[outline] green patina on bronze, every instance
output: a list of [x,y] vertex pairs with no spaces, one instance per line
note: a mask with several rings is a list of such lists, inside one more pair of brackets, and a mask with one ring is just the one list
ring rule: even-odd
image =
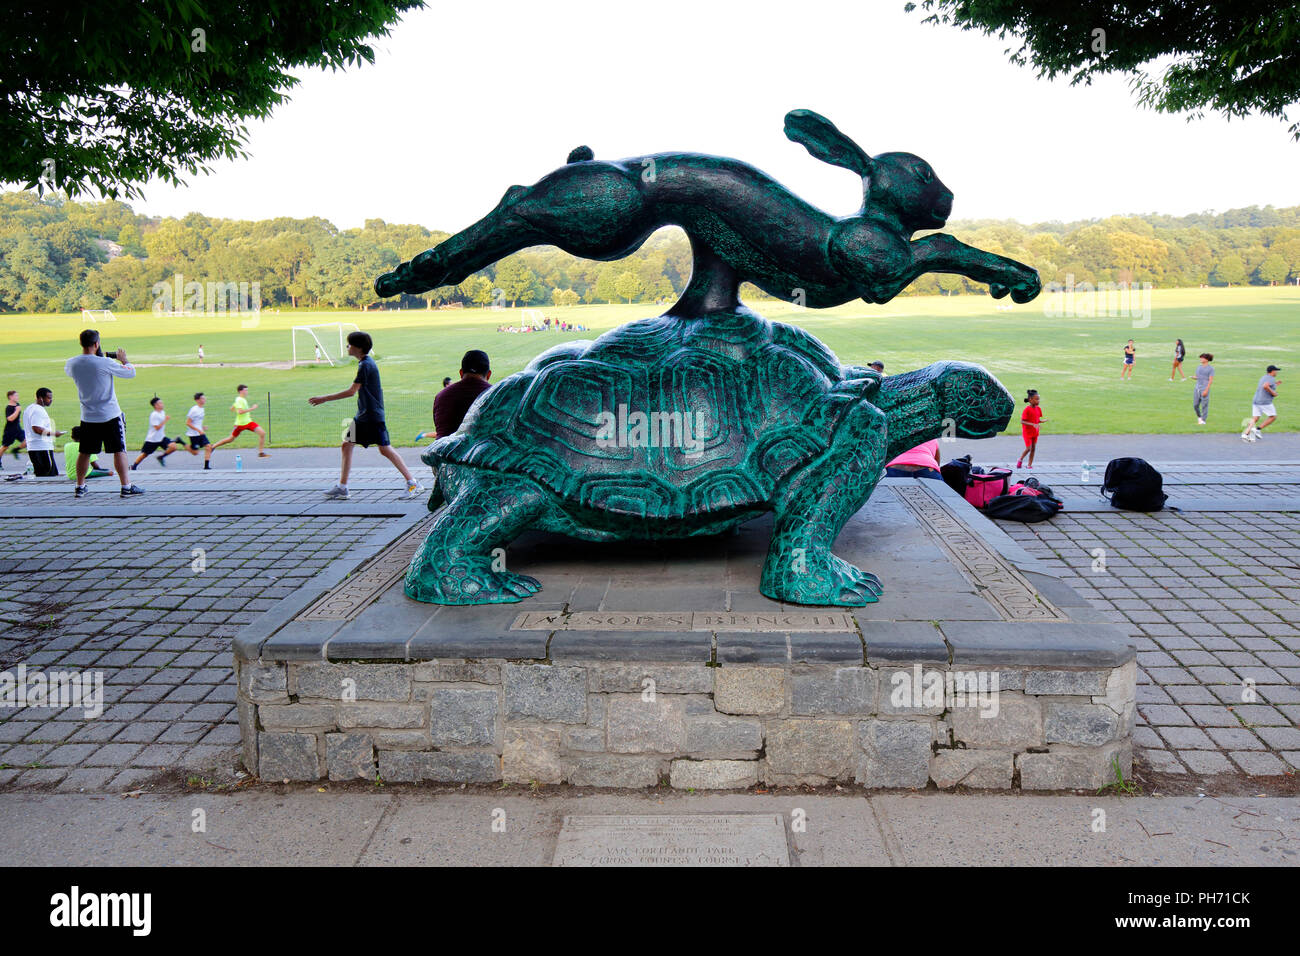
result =
[[538,580],[503,569],[493,554],[529,527],[599,541],[688,537],[722,532],[770,511],[776,519],[760,589],[773,600],[806,605],[862,605],[879,599],[880,580],[830,553],[843,524],[866,502],[891,457],[946,432],[968,438],[992,437],[1005,427],[1015,406],[1006,389],[978,365],[949,361],[884,379],[872,369],[842,365],[819,340],[795,327],[767,320],[738,301],[738,284],[748,280],[776,297],[812,307],[830,307],[856,298],[885,303],[924,272],[953,272],[990,285],[991,295],[1026,302],[1041,291],[1037,273],[1019,262],[969,247],[942,233],[911,240],[914,232],[943,226],[953,199],[925,161],[907,152],[869,156],[820,115],[801,109],[787,114],[785,133],[819,159],[851,170],[863,177],[864,203],[857,215],[837,219],[809,205],[754,167],[736,160],[692,153],[664,153],[612,162],[594,160],[586,146],[572,151],[568,164],[528,188],[513,185],[488,216],[375,281],[381,297],[453,284],[520,248],[549,243],[577,256],[608,261],[628,255],[661,225],[679,224],[690,238],[694,259],[692,278],[678,302],[662,316],[625,324],[590,342],[569,342],[547,351],[480,397],[456,434],[436,440],[421,456],[437,473],[430,509],[443,507],[406,574],[406,594],[418,600],[448,605],[520,601],[541,589]]

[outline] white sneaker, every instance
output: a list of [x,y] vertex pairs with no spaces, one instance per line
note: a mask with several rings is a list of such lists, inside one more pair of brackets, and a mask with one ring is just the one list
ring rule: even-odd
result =
[[1252,427],[1252,435],[1254,440],[1258,440],[1263,437],[1262,432],[1258,427]]
[[349,491],[341,485],[337,484],[324,493],[327,499],[336,500],[347,500],[349,497]]
[[408,484],[405,492],[401,497],[402,500],[412,499],[417,497],[422,494],[425,490],[424,486],[417,481]]
[[1198,419],[1197,424],[1200,425],[1204,425],[1206,424],[1206,420],[1204,419]]

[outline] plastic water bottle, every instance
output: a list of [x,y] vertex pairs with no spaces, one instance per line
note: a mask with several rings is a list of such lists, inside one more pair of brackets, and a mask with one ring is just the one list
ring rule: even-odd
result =
[[1081,466],[1081,482],[1086,483],[1090,482],[1090,475],[1091,467],[1085,459]]
[[242,472],[242,456],[239,454],[237,454],[235,459],[237,472]]

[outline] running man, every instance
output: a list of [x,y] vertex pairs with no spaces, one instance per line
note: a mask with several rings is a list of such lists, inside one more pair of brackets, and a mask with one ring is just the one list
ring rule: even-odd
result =
[[[197,454],[198,450],[210,445],[210,441],[207,437],[204,424],[206,399],[205,393],[200,392],[194,394],[194,404],[186,414],[186,437],[189,442],[191,454]],[[204,470],[210,470],[210,452],[205,451]]]
[[[165,432],[166,423],[171,420],[171,416],[166,414],[162,398],[155,396],[150,402],[152,410],[149,416],[149,428],[139,456],[130,466],[133,471],[153,452],[161,450],[157,458],[160,465],[166,466],[165,457],[173,452],[185,449],[184,443],[168,438]],[[191,450],[191,454],[197,454],[197,450]]]
[[354,331],[347,335],[347,354],[358,360],[357,374],[350,388],[333,394],[308,398],[310,406],[318,406],[326,402],[357,396],[357,412],[341,445],[341,473],[339,482],[325,493],[326,498],[345,501],[349,496],[347,485],[354,447],[359,444],[363,447],[377,445],[381,455],[389,460],[400,472],[406,483],[404,498],[414,498],[425,489],[413,477],[396,451],[391,447],[384,417],[383,395],[377,365],[370,354],[374,343],[368,332]]
[[258,402],[250,405],[247,398],[249,386],[240,384],[237,389],[237,398],[230,408],[236,415],[235,424],[231,435],[208,446],[205,452],[205,464],[210,460],[212,452],[224,445],[232,442],[244,431],[250,431],[258,437],[258,458],[272,457],[264,451],[267,436],[265,430],[252,419],[251,412],[259,407]]
[[1269,365],[1258,383],[1252,406],[1252,416],[1241,436],[1244,441],[1256,441],[1262,437],[1262,430],[1277,420],[1277,415],[1273,401],[1277,394],[1278,383],[1277,374],[1281,369],[1274,365]]
[[3,469],[3,456],[13,446],[14,457],[17,458],[20,450],[26,447],[26,436],[21,423],[22,407],[19,401],[19,394],[17,390],[9,390],[7,394],[7,400],[4,417],[3,443],[0,447],[0,469]]

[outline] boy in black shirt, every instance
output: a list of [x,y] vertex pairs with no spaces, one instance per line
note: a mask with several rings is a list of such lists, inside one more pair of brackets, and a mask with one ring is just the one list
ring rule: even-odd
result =
[[356,444],[366,447],[377,445],[381,454],[393,463],[406,481],[406,492],[403,498],[414,498],[424,490],[411,474],[400,457],[391,446],[384,418],[383,395],[377,366],[370,354],[373,344],[371,336],[365,332],[353,331],[347,337],[349,355],[358,359],[357,375],[350,389],[329,395],[308,398],[309,404],[316,406],[327,402],[357,396],[357,413],[350,424],[341,444],[342,461],[340,482],[324,494],[329,499],[346,500],[350,496],[347,487],[353,450]]

